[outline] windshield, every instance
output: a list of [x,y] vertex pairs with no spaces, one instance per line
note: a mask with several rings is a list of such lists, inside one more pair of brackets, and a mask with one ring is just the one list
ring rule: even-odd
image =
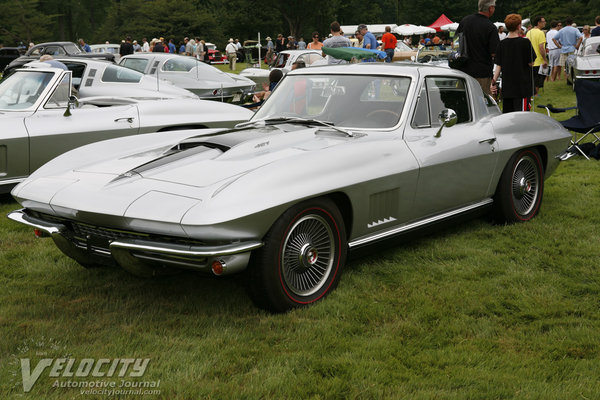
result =
[[195,68],[196,68],[202,73],[212,73],[225,74],[225,73],[192,57],[177,56],[166,61],[161,68],[161,71],[168,72],[188,72]]
[[54,75],[52,72],[18,71],[9,76],[0,83],[0,110],[20,110],[29,108],[36,102]]
[[424,48],[419,51],[417,58],[417,62],[421,63],[438,62],[447,62],[449,56],[451,52],[450,50],[440,49],[430,49]]
[[394,77],[366,75],[294,75],[284,77],[267,101],[256,113],[252,121],[272,118],[291,117],[314,119],[331,123],[339,127],[374,129],[390,128],[395,126],[399,121],[406,99],[411,80],[407,77]]

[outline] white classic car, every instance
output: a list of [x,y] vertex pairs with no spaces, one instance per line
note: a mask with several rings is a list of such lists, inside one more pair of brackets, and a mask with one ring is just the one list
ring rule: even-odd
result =
[[241,103],[251,99],[255,89],[255,83],[247,78],[231,73],[227,73],[200,61],[193,57],[166,53],[137,53],[132,55],[128,55],[121,58],[119,65],[138,71],[156,79],[165,79],[177,86],[188,90],[202,99]]
[[237,123],[248,120],[253,113],[239,106],[196,99],[175,99],[143,101],[113,96],[106,97],[98,96],[78,100],[71,96],[71,72],[55,68],[20,68],[0,83],[0,192],[5,192],[47,161],[69,150],[96,141],[130,135],[155,132],[199,128],[231,127]]
[[567,83],[573,85],[577,79],[589,79],[600,80],[600,37],[597,36],[584,39],[576,53],[568,58],[566,64],[566,73]]
[[[98,96],[113,96],[124,97],[141,100],[180,98],[199,98],[195,94],[168,81],[158,79],[107,61],[88,59],[56,58],[55,60],[63,63],[72,73],[72,83],[77,92],[79,98]],[[38,67],[47,68],[48,64],[43,62],[35,61],[25,65],[25,67]]]

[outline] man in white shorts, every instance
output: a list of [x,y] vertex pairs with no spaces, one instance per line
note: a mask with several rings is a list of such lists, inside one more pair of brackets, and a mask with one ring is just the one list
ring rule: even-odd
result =
[[556,35],[562,26],[561,22],[554,20],[550,24],[551,28],[546,34],[546,40],[547,44],[549,65],[551,68],[551,74],[549,78],[551,81],[555,81],[557,78],[560,79],[560,50],[556,44],[552,40]]

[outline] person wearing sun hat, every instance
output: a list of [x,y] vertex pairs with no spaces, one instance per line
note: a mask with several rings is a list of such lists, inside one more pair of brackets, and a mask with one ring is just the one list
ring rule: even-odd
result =
[[229,62],[229,66],[230,70],[235,70],[236,68],[237,54],[237,46],[236,46],[233,38],[230,38],[228,44],[225,49]]

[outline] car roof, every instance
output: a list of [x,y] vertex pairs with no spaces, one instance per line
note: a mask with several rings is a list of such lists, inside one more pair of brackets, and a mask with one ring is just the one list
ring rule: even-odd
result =
[[464,77],[465,74],[459,71],[447,68],[430,65],[426,65],[410,62],[386,63],[376,62],[374,63],[361,63],[334,65],[312,66],[309,68],[303,68],[288,72],[287,75],[322,74],[345,74],[368,75],[399,75],[410,76],[414,78],[422,74]]
[[584,39],[585,44],[590,43],[600,42],[600,36],[595,36],[593,37],[589,37]]
[[90,59],[86,58],[66,57],[54,57],[53,59],[57,61],[63,62],[74,63],[96,64],[109,65],[119,65],[110,61],[102,59]]
[[68,44],[77,45],[73,42],[67,41],[61,41],[57,42],[46,42],[37,44],[32,47],[36,47],[43,46],[58,45],[64,45]]

